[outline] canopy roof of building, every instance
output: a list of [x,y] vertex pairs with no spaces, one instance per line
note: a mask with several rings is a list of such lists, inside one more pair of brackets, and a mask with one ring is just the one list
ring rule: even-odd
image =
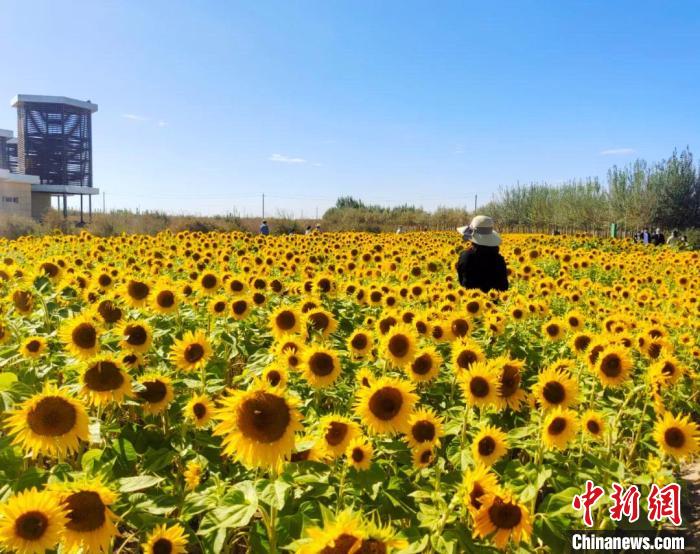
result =
[[86,109],[93,113],[97,112],[99,106],[89,101],[84,101],[61,96],[30,95],[26,94],[18,94],[11,101],[11,107],[17,107],[24,103],[52,103],[63,104],[83,109]]

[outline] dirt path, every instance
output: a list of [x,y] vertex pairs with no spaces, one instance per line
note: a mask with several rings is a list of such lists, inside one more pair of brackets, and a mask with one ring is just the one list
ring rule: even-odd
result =
[[687,518],[688,516],[687,526],[689,530],[689,535],[692,537],[691,542],[690,549],[686,548],[686,552],[698,552],[700,547],[700,461],[695,462],[687,465],[684,469],[682,475],[683,479],[688,482],[689,491],[688,495]]

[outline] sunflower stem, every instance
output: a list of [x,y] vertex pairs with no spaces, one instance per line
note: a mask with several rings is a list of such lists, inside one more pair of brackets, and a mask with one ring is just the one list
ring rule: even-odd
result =
[[649,402],[650,394],[646,394],[644,404],[640,416],[639,423],[636,430],[634,438],[627,455],[628,460],[631,462],[639,441],[640,439],[645,417]]
[[338,494],[336,509],[336,515],[343,509],[344,505],[344,500],[345,484],[347,472],[348,465],[341,462],[341,472],[339,481]]

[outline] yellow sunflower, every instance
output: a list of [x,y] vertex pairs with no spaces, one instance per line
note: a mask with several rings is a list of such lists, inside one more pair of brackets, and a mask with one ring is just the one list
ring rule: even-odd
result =
[[414,449],[427,444],[432,445],[439,446],[441,438],[443,434],[443,420],[431,408],[419,408],[410,415],[408,423],[408,430],[404,437],[409,447]]
[[45,491],[39,492],[34,488],[12,495],[0,505],[0,545],[3,551],[24,554],[37,554],[52,550],[57,546],[67,520],[65,508],[60,505],[55,494]]
[[253,304],[251,300],[246,297],[238,297],[233,300],[230,305],[232,317],[237,321],[241,321],[247,318],[253,308]]
[[358,329],[351,334],[346,343],[348,349],[356,358],[362,358],[370,354],[374,345],[374,339],[371,333],[364,330]]
[[321,443],[330,458],[334,459],[339,457],[347,450],[348,444],[360,434],[360,429],[358,424],[346,417],[334,414],[323,416],[319,422],[319,426],[321,437]]
[[474,364],[485,361],[485,355],[480,345],[473,340],[469,339],[461,339],[452,343],[451,359],[453,370],[458,374],[469,369]]
[[31,359],[37,359],[42,356],[49,346],[45,338],[38,336],[31,336],[26,339],[23,342],[20,349],[20,353],[24,358]]
[[373,383],[376,378],[372,370],[368,367],[362,367],[356,372],[355,377],[356,382],[358,386],[363,387],[369,387]]
[[498,494],[488,494],[483,497],[482,505],[476,514],[474,520],[474,528],[475,536],[481,538],[490,537],[498,549],[505,549],[510,540],[517,546],[522,541],[528,542],[532,532],[532,521],[527,507],[516,500],[511,493],[504,491]]
[[199,330],[193,332],[191,331],[186,332],[182,338],[175,340],[170,350],[170,360],[173,365],[179,369],[188,372],[193,372],[201,369],[206,365],[212,354],[212,348],[203,331]]
[[187,539],[184,528],[181,525],[177,524],[172,526],[160,525],[156,526],[149,534],[145,543],[142,547],[144,554],[186,554]]
[[419,382],[426,382],[435,379],[438,375],[443,362],[442,357],[435,347],[431,346],[428,346],[417,349],[415,359],[408,365],[404,367],[404,371],[412,381]]
[[183,411],[185,417],[193,423],[196,427],[201,428],[206,426],[211,419],[212,416],[215,409],[212,401],[206,394],[199,394],[192,397],[187,403]]
[[409,418],[418,397],[413,391],[413,386],[404,380],[388,377],[381,377],[372,383],[370,387],[360,388],[357,392],[355,411],[365,426],[369,428],[371,432],[382,434],[393,434],[407,431]]
[[327,348],[312,345],[305,350],[303,359],[301,365],[302,374],[306,381],[314,388],[323,388],[332,385],[340,375],[341,369],[340,361],[336,352]]
[[576,404],[578,400],[579,389],[577,381],[566,371],[555,367],[550,366],[539,374],[537,381],[532,387],[532,391],[536,398],[543,407],[547,409],[553,408],[559,406],[566,408]]
[[270,389],[263,383],[256,383],[247,391],[233,390],[231,395],[223,400],[221,408],[217,410],[215,416],[219,421],[214,430],[215,435],[223,436],[222,443],[224,453],[236,459],[248,467],[273,467],[292,454],[295,439],[294,433],[302,430],[301,416],[296,406],[297,402],[284,394]]
[[559,318],[553,318],[543,323],[541,328],[542,336],[551,341],[556,341],[562,339],[566,332],[567,324]]
[[606,428],[604,419],[602,415],[592,410],[588,410],[583,415],[581,419],[581,424],[587,435],[595,440],[602,440]]
[[360,516],[354,514],[349,510],[344,510],[335,516],[332,521],[326,521],[322,527],[313,527],[306,529],[307,538],[297,550],[297,554],[359,554],[365,534],[364,525]]
[[410,364],[415,359],[416,345],[416,338],[411,327],[405,324],[397,324],[391,328],[382,339],[381,344],[381,351],[383,356],[393,367],[402,368]]
[[430,444],[422,444],[412,449],[412,460],[414,468],[425,468],[432,464],[435,459],[434,445]]
[[43,390],[26,400],[7,417],[6,423],[10,434],[14,435],[13,444],[19,445],[24,451],[34,457],[40,454],[56,457],[61,457],[79,450],[79,440],[88,441],[88,416],[82,403],[49,383]]
[[359,471],[363,471],[369,469],[373,456],[373,448],[371,443],[365,437],[355,437],[348,445],[346,450],[347,464]]
[[498,375],[492,366],[482,362],[477,362],[470,366],[470,368],[459,375],[458,377],[465,401],[468,405],[478,407],[483,407],[497,403],[498,397]]
[[491,466],[506,454],[508,448],[507,435],[500,428],[489,425],[483,425],[472,441],[472,455],[475,461],[486,466]]
[[662,418],[658,420],[655,426],[653,436],[660,449],[665,453],[675,458],[680,460],[692,457],[700,451],[700,431],[697,424],[692,421],[689,415],[684,415],[674,416],[669,412],[665,412]]
[[625,382],[629,377],[632,366],[632,361],[627,350],[618,347],[614,345],[610,345],[603,349],[598,355],[595,367],[595,371],[602,384],[606,387],[614,387],[619,386]]
[[140,389],[136,391],[136,395],[142,402],[141,406],[144,411],[149,414],[157,414],[165,411],[174,398],[174,392],[170,378],[164,375],[153,373],[149,373],[142,376],[139,381]]
[[150,301],[152,309],[156,312],[162,314],[169,314],[174,313],[178,308],[179,304],[178,291],[169,283],[162,282],[155,285]]
[[272,329],[272,335],[279,339],[287,334],[296,334],[300,332],[302,327],[302,315],[297,309],[289,306],[281,305],[275,311],[270,314],[270,325]]
[[151,346],[153,336],[151,327],[145,320],[132,320],[123,322],[118,326],[117,334],[120,338],[119,346],[123,349],[138,353],[145,353]]
[[520,388],[522,378],[521,373],[523,366],[523,362],[519,360],[515,360],[502,356],[495,359],[491,362],[492,366],[499,372],[498,380],[499,384],[498,388],[497,405],[501,408],[508,407],[514,411],[518,411],[521,405],[526,399],[526,394],[524,390]]
[[183,477],[184,477],[187,490],[193,490],[197,488],[201,482],[202,477],[203,473],[203,467],[199,462],[195,460],[196,461],[190,461],[183,472]]
[[552,449],[564,450],[570,441],[574,439],[578,430],[579,424],[576,412],[570,409],[564,409],[557,407],[547,413],[543,423],[542,434],[542,441],[547,448]]
[[123,369],[119,360],[112,356],[100,356],[84,363],[80,379],[82,385],[81,392],[88,400],[90,404],[97,406],[107,405],[112,402],[121,403],[126,396],[132,396],[131,383],[131,376]]
[[61,341],[66,345],[66,349],[75,357],[81,359],[89,359],[98,353],[100,349],[100,335],[99,330],[91,318],[84,315],[80,315],[64,323],[59,334]]
[[334,333],[338,325],[337,321],[331,312],[320,308],[316,308],[306,313],[305,318],[309,330],[319,334],[324,338],[326,338],[333,333]]
[[462,490],[464,502],[470,514],[474,517],[482,505],[482,499],[488,494],[494,494],[500,492],[500,488],[497,477],[488,467],[481,464],[477,464],[474,469],[466,471],[463,479]]
[[262,378],[271,388],[282,388],[286,387],[288,378],[287,370],[283,367],[277,364],[268,365],[263,371]]

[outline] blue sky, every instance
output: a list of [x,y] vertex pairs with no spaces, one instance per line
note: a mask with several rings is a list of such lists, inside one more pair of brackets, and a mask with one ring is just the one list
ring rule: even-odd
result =
[[534,181],[558,182],[573,177],[604,176],[612,164],[624,165],[639,157],[656,161],[687,145],[697,150],[700,140],[700,2],[590,1],[437,2],[389,1],[278,2],[178,1],[65,2],[0,0],[0,49],[6,62],[0,84],[0,128],[16,129],[16,116],[8,101],[17,93],[73,96],[99,103],[99,112],[93,116],[95,185],[106,192],[107,206],[164,210],[174,212],[260,214],[260,194],[266,192],[268,216],[280,210],[307,216],[331,206],[338,195],[350,194],[385,206],[411,202],[431,210],[440,205],[473,205],[474,193],[485,202],[503,185]]

